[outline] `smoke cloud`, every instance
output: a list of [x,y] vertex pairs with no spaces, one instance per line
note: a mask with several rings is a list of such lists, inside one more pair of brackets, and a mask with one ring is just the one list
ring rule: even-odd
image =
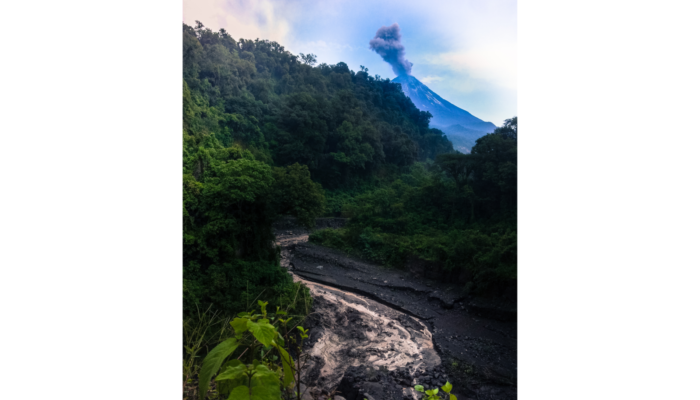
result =
[[382,26],[376,33],[374,38],[369,42],[371,50],[377,53],[388,63],[392,66],[393,72],[397,75],[411,75],[412,64],[405,57],[405,49],[401,42],[400,26],[396,23],[390,26]]

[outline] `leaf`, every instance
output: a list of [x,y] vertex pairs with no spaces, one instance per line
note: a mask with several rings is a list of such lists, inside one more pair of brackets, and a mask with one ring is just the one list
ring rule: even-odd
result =
[[229,323],[233,327],[237,334],[240,333],[247,331],[247,325],[248,319],[244,318],[235,318],[234,320]]
[[277,334],[276,328],[268,323],[256,323],[248,320],[247,324],[248,328],[255,338],[259,341],[266,346],[269,346]]
[[450,393],[453,386],[448,380],[444,386],[442,386],[442,390],[448,393]]
[[230,400],[236,400],[249,399],[249,388],[246,386],[238,386],[232,390],[228,398]]
[[266,315],[266,306],[268,303],[269,302],[264,302],[260,300],[258,300],[258,304],[261,308],[261,311],[263,315]]
[[297,326],[297,330],[298,328],[301,332],[300,336],[301,336],[302,340],[304,338],[308,338],[308,334],[307,336],[308,330],[303,329],[301,326]]
[[424,392],[424,387],[421,385],[415,385],[414,389],[420,392]]
[[230,400],[278,400],[281,398],[281,394],[278,375],[263,365],[258,365],[255,369],[255,373],[252,378],[250,388],[246,386],[238,386],[232,391],[228,398]]
[[285,341],[283,336],[278,331],[278,338],[275,340],[277,341],[279,345],[283,346],[285,345]]
[[247,369],[246,365],[238,360],[233,360],[239,362],[235,364],[237,365],[232,365],[228,366],[225,370],[219,373],[215,379],[215,381],[228,380],[232,380],[240,378],[244,375]]
[[221,371],[222,371],[216,379],[217,383],[216,388],[219,393],[224,396],[228,396],[233,389],[238,386],[247,382],[247,378],[244,374],[240,378],[234,379],[227,379],[223,380],[219,379],[222,373],[231,367],[236,367],[243,364],[239,359],[234,359],[228,361],[221,366]]
[[449,396],[449,400],[457,400],[457,397],[455,395],[451,394]]
[[293,361],[287,351],[281,346],[274,342],[271,344],[276,347],[280,354],[282,361],[284,372],[284,376],[283,387],[287,387],[293,380],[294,373],[293,368]]
[[199,375],[199,395],[200,399],[204,399],[208,390],[211,379],[218,370],[225,359],[227,357],[238,347],[238,341],[234,338],[230,338],[217,345],[213,350],[208,353],[203,362]]

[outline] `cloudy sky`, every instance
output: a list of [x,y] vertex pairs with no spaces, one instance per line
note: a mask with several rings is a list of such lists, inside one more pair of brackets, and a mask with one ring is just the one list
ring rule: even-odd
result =
[[402,1],[389,0],[380,2],[357,0],[184,0],[183,21],[192,26],[197,19],[213,30],[224,28],[235,38],[276,40],[293,53],[312,53],[317,55],[319,63],[334,64],[341,61],[346,62],[352,70],[358,71],[360,65],[368,66],[370,74],[392,79],[396,76],[389,65],[380,56],[369,49],[369,42],[380,27],[396,23],[400,26],[407,59],[413,63],[412,74],[445,99],[486,121],[501,125],[504,119],[517,115],[516,92],[516,27],[516,0]]

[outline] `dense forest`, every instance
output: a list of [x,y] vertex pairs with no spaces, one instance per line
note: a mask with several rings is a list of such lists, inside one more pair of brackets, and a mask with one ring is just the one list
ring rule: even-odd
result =
[[517,117],[506,121],[504,126],[478,139],[470,154],[448,153],[438,155],[433,163],[417,163],[392,183],[353,197],[342,206],[343,214],[350,219],[347,227],[339,230],[323,230],[312,233],[310,241],[356,253],[369,259],[390,266],[403,267],[412,256],[432,263],[430,267],[436,269],[432,275],[447,279],[462,278],[470,289],[482,294],[496,294],[516,278],[517,252],[517,168]]
[[351,218],[348,226],[341,230],[316,232],[310,240],[362,254],[371,259],[399,267],[411,256],[436,261],[446,271],[467,269],[474,275],[472,285],[487,288],[491,282],[515,277],[517,119],[508,120],[504,126],[477,141],[470,155],[457,154],[441,130],[429,128],[431,114],[418,110],[397,84],[370,74],[364,66],[356,73],[344,63],[316,65],[314,55],[293,55],[278,43],[265,40],[234,39],[224,30],[215,32],[198,23],[194,28],[183,23],[183,172],[184,310],[187,315],[209,305],[229,314],[245,309],[262,293],[273,305],[290,301],[297,291],[287,273],[281,270],[271,225],[281,215],[292,215],[311,227],[315,218],[322,215],[344,215]]
[[355,73],[344,63],[314,66],[313,57],[296,57],[276,42],[242,39],[237,41],[224,31],[214,32],[198,24],[195,28],[183,24],[183,119],[184,285],[185,313],[193,313],[195,308],[211,304],[227,312],[239,311],[264,288],[269,288],[265,298],[278,299],[293,293],[291,281],[279,268],[270,226],[278,215],[293,215],[308,223],[324,212],[324,188],[352,190],[380,176],[395,173],[401,168],[452,150],[451,144],[440,131],[428,127],[430,115],[417,109],[396,84],[363,71]]

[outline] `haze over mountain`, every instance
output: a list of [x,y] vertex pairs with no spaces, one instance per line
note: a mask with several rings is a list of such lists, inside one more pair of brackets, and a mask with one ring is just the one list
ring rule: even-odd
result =
[[396,83],[400,83],[405,94],[412,100],[416,107],[423,111],[428,111],[434,116],[430,124],[437,128],[442,129],[457,124],[469,129],[489,133],[493,131],[496,127],[493,123],[484,121],[474,116],[467,111],[460,108],[445,100],[413,76],[405,74],[398,76],[391,81]]
[[468,152],[479,137],[492,132],[496,127],[493,123],[484,121],[474,116],[469,112],[454,105],[441,97],[413,76],[406,74],[401,74],[391,81],[401,85],[403,91],[421,111],[429,111],[433,116],[430,125],[435,128],[441,129],[454,144],[455,148],[463,152]]

